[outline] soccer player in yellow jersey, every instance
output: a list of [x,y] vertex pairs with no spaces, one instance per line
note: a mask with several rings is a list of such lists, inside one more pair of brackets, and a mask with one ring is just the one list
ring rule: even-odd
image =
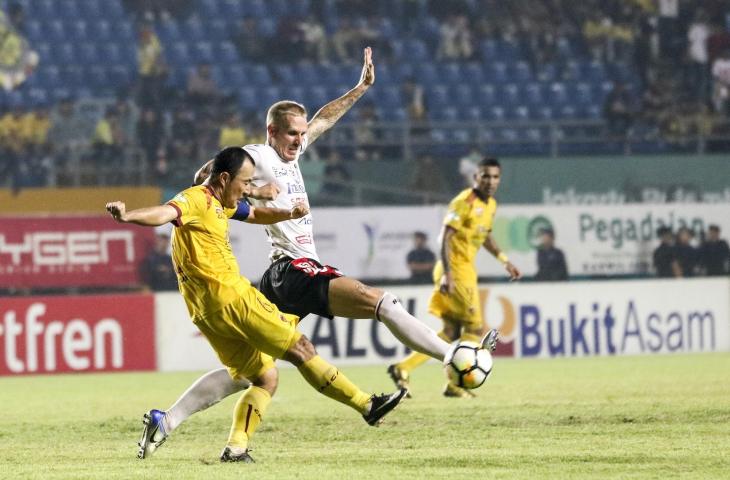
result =
[[[496,345],[497,331],[489,332],[483,319],[479,300],[475,259],[478,250],[482,246],[503,264],[511,280],[518,280],[522,274],[500,250],[491,234],[493,220],[497,205],[494,195],[499,185],[501,177],[501,167],[497,159],[485,158],[478,165],[473,187],[458,194],[450,203],[443,224],[440,239],[440,258],[433,270],[434,290],[429,301],[429,312],[443,320],[443,329],[438,335],[449,343],[458,339],[480,343],[492,351]],[[413,353],[402,361],[388,367],[388,373],[400,388],[407,388],[411,371],[430,358],[420,353]],[[447,383],[443,393],[448,397],[473,397],[471,392]]]
[[[248,452],[248,443],[260,423],[277,385],[277,372],[273,359],[281,358],[294,364],[306,380],[319,392],[357,410],[370,425],[377,425],[383,417],[397,405],[408,391],[401,389],[390,395],[369,395],[355,386],[336,368],[318,356],[312,343],[295,329],[299,317],[282,313],[241,275],[228,238],[228,219],[245,217],[248,222],[268,224],[308,215],[307,205],[297,204],[289,210],[278,208],[252,208],[240,199],[250,193],[255,162],[242,147],[228,147],[219,152],[214,159],[211,175],[203,184],[186,189],[164,205],[127,211],[124,202],[110,202],[105,206],[115,220],[149,226],[157,226],[170,222],[175,225],[172,242],[172,255],[180,289],[192,320],[211,345],[233,379],[248,380],[251,384],[236,404],[229,439],[221,455],[221,462],[254,462]],[[154,410],[147,414],[145,431],[140,445],[140,452],[150,451],[148,443],[162,444],[166,436],[160,421],[163,413]]]

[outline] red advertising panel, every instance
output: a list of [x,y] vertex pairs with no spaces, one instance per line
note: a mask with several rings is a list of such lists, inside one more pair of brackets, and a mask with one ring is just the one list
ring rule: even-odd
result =
[[2,217],[0,224],[0,285],[14,287],[122,286],[140,283],[138,267],[153,241],[155,230],[139,226],[115,223],[109,216],[55,217]]
[[126,295],[106,295],[92,296],[0,298],[0,375],[109,371],[152,370],[156,369],[154,306],[154,296],[142,294]]

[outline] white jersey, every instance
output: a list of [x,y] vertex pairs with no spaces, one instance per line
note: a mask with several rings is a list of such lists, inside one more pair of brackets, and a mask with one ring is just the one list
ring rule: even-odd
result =
[[[301,146],[299,154],[296,159],[290,162],[284,161],[271,146],[258,144],[254,145],[247,145],[243,148],[252,156],[256,164],[253,184],[258,187],[270,183],[275,183],[280,191],[275,200],[268,200],[250,199],[250,203],[255,206],[291,209],[295,203],[302,202],[309,203],[302,175],[298,163],[299,156],[307,147],[306,140]],[[273,261],[284,255],[295,259],[303,257],[319,260],[314,243],[312,218],[311,213],[299,219],[285,221],[265,226],[272,248],[269,258]]]

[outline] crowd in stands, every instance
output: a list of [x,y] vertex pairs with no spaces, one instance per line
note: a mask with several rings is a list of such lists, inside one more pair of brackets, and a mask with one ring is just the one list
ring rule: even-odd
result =
[[[476,63],[487,65],[507,57],[526,60],[527,77],[540,81],[576,79],[582,65],[594,65],[611,86],[592,109],[605,119],[607,137],[623,138],[636,132],[648,132],[679,141],[689,135],[718,133],[730,113],[730,35],[727,24],[730,6],[719,0],[584,0],[517,0],[506,2],[495,0],[302,0],[290,2],[250,2],[250,7],[279,9],[274,16],[261,17],[243,8],[238,18],[226,18],[226,35],[244,65],[266,66],[286,97],[290,82],[277,76],[285,64],[358,65],[363,45],[375,48],[376,67],[393,72],[405,58],[419,58],[422,63]],[[97,166],[113,167],[122,158],[139,158],[150,174],[148,180],[164,186],[181,187],[200,163],[224,145],[264,141],[263,104],[247,110],[238,90],[219,76],[224,59],[183,66],[170,60],[175,48],[160,31],[162,26],[207,14],[206,9],[222,9],[220,1],[122,0],[136,27],[136,74],[130,83],[118,87],[100,115],[83,112],[83,99],[71,94],[60,99],[50,95],[31,103],[7,94],[0,104],[0,174],[16,188],[100,182],[93,174]],[[437,140],[430,125],[443,118],[434,91],[414,70],[397,84],[401,115],[387,116],[375,97],[363,100],[347,118],[359,125],[345,141],[364,148],[343,148],[333,154],[327,147],[307,156],[324,158],[333,178],[324,182],[325,191],[336,196],[350,176],[341,158],[362,160],[403,158],[407,153],[390,145],[386,129],[377,127],[380,121],[408,121],[410,138]],[[8,2],[9,19],[21,34],[28,28],[29,18],[23,15],[23,2]],[[435,175],[415,175],[414,186],[449,190],[448,186],[423,184]],[[343,79],[344,88],[353,85],[357,75]],[[121,175],[104,180],[111,183],[128,181]],[[463,155],[470,143],[463,142],[463,151],[455,150],[455,159]],[[427,161],[424,151],[407,154]],[[307,107],[316,109],[329,97]],[[479,142],[488,150],[489,141]]]

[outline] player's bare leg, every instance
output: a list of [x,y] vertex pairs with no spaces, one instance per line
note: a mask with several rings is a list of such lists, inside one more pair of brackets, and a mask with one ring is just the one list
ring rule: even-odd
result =
[[348,277],[339,277],[331,281],[329,285],[329,303],[330,311],[333,315],[351,318],[374,318],[384,323],[397,339],[413,350],[423,353],[442,362],[449,345],[432,330],[405,310],[398,299],[393,295]]

